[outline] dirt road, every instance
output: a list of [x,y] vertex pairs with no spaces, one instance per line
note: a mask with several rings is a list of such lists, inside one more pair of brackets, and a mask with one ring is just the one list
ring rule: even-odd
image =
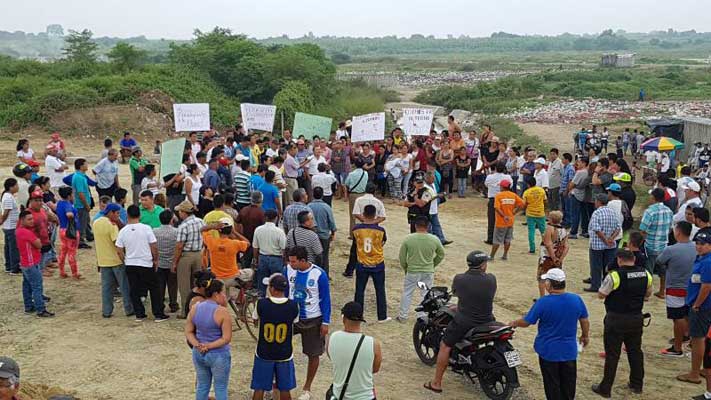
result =
[[[80,250],[79,255],[80,271],[87,279],[80,282],[50,278],[45,280],[46,293],[52,297],[50,309],[58,314],[55,318],[42,320],[22,313],[21,278],[2,274],[0,280],[0,353],[14,357],[21,365],[23,381],[59,387],[84,399],[193,399],[194,371],[182,331],[184,322],[173,319],[160,325],[149,320],[140,324],[121,315],[120,306],[111,320],[101,318],[99,276],[96,271],[94,250]],[[369,324],[364,330],[383,342],[384,360],[382,369],[375,379],[379,399],[483,399],[479,388],[450,373],[445,376],[445,395],[433,395],[422,389],[422,384],[431,378],[434,370],[420,363],[413,349],[411,337],[412,317],[409,323]],[[485,200],[471,196],[466,199],[453,199],[441,207],[441,219],[446,235],[455,242],[447,248],[446,258],[435,275],[436,284],[450,286],[454,275],[467,269],[463,258],[473,249],[489,250],[482,242],[486,231]],[[685,398],[701,393],[702,387],[675,382],[674,375],[689,368],[689,358],[665,359],[657,354],[671,334],[671,323],[665,319],[664,301],[654,298],[644,308],[654,315],[651,326],[645,329],[644,343],[646,372],[645,399]],[[498,277],[498,289],[494,311],[498,320],[507,322],[524,314],[537,294],[535,278],[536,256],[528,255],[524,227],[517,220],[514,245],[508,262],[497,260],[490,264],[489,271]],[[582,294],[590,312],[592,328],[591,345],[581,354],[578,364],[578,399],[596,398],[588,388],[602,377],[603,360],[597,355],[603,349],[602,334],[603,305],[594,295]],[[399,304],[403,275],[398,266],[397,255],[401,241],[408,232],[403,208],[387,204],[388,220],[384,223],[389,239],[386,249],[388,308],[393,317]],[[536,355],[532,348],[536,327],[517,331],[513,344],[522,352],[524,364],[519,370],[522,386],[514,396],[519,399],[544,399]],[[249,399],[252,360],[255,344],[246,332],[236,332],[232,344],[231,399]],[[331,330],[340,329],[338,309],[353,296],[354,282],[337,274],[346,263],[349,243],[344,232],[340,231],[332,253],[334,320]],[[569,276],[569,291],[582,293],[582,279],[588,276],[587,240],[573,241],[565,268]],[[325,357],[313,388],[316,398],[321,398],[330,382],[331,364]],[[628,370],[625,360],[621,360],[614,392],[615,398],[632,397],[626,387]],[[297,381],[303,383],[307,360],[299,353],[301,341],[296,338]],[[369,286],[366,296],[366,320],[376,320],[373,288]],[[338,227],[347,226],[346,203],[336,202],[334,206]],[[99,154],[99,145],[85,146],[81,149],[89,154]],[[128,182],[128,168],[121,165],[121,179],[125,187]],[[43,399],[46,392],[34,390],[31,399]]]

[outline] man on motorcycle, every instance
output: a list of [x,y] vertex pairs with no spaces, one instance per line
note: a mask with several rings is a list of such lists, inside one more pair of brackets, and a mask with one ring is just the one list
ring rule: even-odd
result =
[[479,251],[471,251],[466,258],[469,269],[464,273],[459,274],[454,277],[452,288],[453,294],[458,297],[457,311],[453,319],[446,328],[438,354],[434,380],[424,385],[424,387],[436,393],[442,393],[442,379],[449,362],[451,350],[457,343],[463,339],[468,331],[476,326],[486,324],[495,320],[493,313],[493,301],[497,287],[495,275],[486,273],[488,257],[486,253]]

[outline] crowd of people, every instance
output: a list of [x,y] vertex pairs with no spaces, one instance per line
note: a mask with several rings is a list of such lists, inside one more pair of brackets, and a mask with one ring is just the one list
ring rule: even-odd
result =
[[[269,392],[285,400],[297,386],[293,360],[292,335],[300,335],[309,366],[299,399],[308,400],[324,352],[334,364],[332,399],[375,399],[373,374],[379,371],[382,353],[379,341],[362,333],[367,281],[373,279],[378,324],[390,322],[385,281],[386,203],[402,206],[411,234],[404,238],[399,251],[399,267],[405,271],[397,321],[406,324],[419,281],[432,286],[435,270],[444,258],[448,241],[438,213],[453,196],[487,198],[487,254],[475,251],[467,256],[468,271],[455,277],[453,288],[460,301],[456,318],[442,342],[443,355],[472,327],[491,321],[497,279],[485,270],[503,246],[500,260],[506,263],[514,236],[516,214],[524,213],[529,254],[537,256],[536,280],[540,296],[525,317],[510,324],[520,327],[539,324],[535,346],[548,399],[571,399],[575,397],[577,347],[589,344],[588,314],[582,297],[566,291],[565,261],[573,240],[589,238],[589,286],[586,290],[605,300],[605,374],[592,391],[609,398],[623,342],[632,368],[629,387],[636,394],[643,390],[644,367],[641,345],[645,302],[653,292],[653,275],[659,276],[660,286],[654,295],[666,301],[668,318],[673,321],[673,343],[661,355],[683,357],[685,343],[691,341],[691,372],[677,376],[680,381],[699,383],[701,366],[711,365],[705,346],[711,319],[711,220],[699,196],[700,184],[692,177],[702,165],[677,168],[660,166],[658,183],[637,227],[632,214],[637,199],[633,186],[636,171],[626,162],[627,149],[638,155],[642,133],[624,133],[617,152],[607,153],[608,130],[576,135],[573,153],[552,149],[520,148],[497,137],[490,126],[464,133],[451,116],[448,129],[428,136],[407,137],[396,127],[382,141],[353,143],[350,138],[350,124],[343,121],[329,137],[294,138],[287,129],[281,136],[248,132],[241,128],[188,134],[179,172],[164,176],[127,132],[116,149],[109,138],[95,166],[77,157],[69,174],[67,147],[56,133],[45,147],[43,175],[38,155],[25,138],[18,143],[18,162],[4,186],[1,203],[6,273],[23,276],[24,313],[53,318],[42,283],[58,270],[60,278],[84,279],[77,266],[77,250],[94,248],[101,278],[102,317],[114,317],[114,298],[121,299],[123,314],[141,323],[149,319],[144,305],[148,299],[154,322],[186,318],[185,333],[196,371],[196,399],[206,400],[212,386],[217,400],[227,399],[231,359],[232,320],[227,304],[236,287],[252,285],[260,297],[253,319],[258,320],[259,339],[254,359],[251,387],[257,400]],[[329,335],[332,309],[330,282],[337,277],[329,256],[338,229],[332,208],[337,200],[348,204],[350,255],[341,277],[354,279],[353,300],[342,305],[343,330]],[[441,356],[429,390],[440,392],[448,358]],[[124,188],[119,179],[119,157],[130,166],[130,184]],[[711,379],[702,398],[711,399]]]

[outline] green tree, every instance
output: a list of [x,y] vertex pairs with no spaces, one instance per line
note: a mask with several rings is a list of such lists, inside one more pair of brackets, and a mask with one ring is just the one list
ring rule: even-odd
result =
[[146,55],[146,51],[135,48],[134,46],[124,42],[118,42],[107,55],[117,70],[121,73],[126,73],[136,69],[141,65]]
[[287,81],[283,86],[281,90],[275,95],[273,104],[277,106],[277,115],[283,114],[285,127],[292,127],[294,120],[294,114],[297,112],[310,112],[314,106],[314,99],[310,88],[306,83],[299,81]]
[[98,46],[92,39],[93,34],[89,29],[85,29],[80,32],[72,30],[69,31],[69,35],[65,38],[65,43],[66,47],[63,48],[63,53],[67,60],[71,62],[84,63],[95,63],[97,58],[96,53]]

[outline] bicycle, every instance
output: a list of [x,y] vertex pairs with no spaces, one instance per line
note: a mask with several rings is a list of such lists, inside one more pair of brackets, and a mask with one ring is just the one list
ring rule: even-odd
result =
[[252,281],[243,281],[235,277],[236,287],[239,293],[235,296],[230,296],[228,303],[233,312],[237,330],[242,330],[241,322],[243,323],[254,340],[258,341],[258,328],[259,324],[258,320],[254,320],[252,317],[256,308],[259,297],[259,293],[252,285]]

